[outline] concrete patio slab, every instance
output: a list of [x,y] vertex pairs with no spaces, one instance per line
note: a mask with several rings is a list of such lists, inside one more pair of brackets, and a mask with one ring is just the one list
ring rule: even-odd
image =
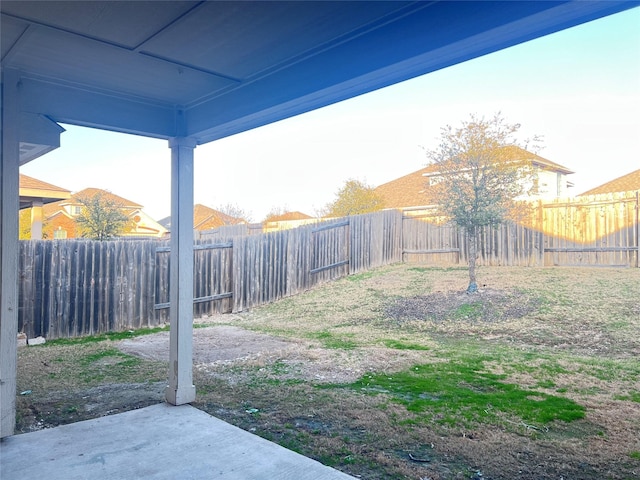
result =
[[160,404],[119,414],[5,438],[0,444],[0,479],[31,480],[42,478],[50,480],[163,479],[172,480],[202,479],[251,480],[346,480],[354,478],[229,424],[189,405],[177,406]]

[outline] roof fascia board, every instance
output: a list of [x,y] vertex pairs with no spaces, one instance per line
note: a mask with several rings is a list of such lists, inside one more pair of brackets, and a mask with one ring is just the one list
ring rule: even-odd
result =
[[23,77],[21,81],[23,103],[21,108],[27,113],[44,115],[56,122],[65,123],[157,138],[167,139],[176,135],[176,119],[175,108],[131,98],[124,95],[119,95],[92,90],[86,88],[58,83],[42,79]]
[[42,115],[32,114],[21,112],[21,124],[20,139],[25,142],[43,144],[59,147],[60,134],[64,132],[64,128]]
[[71,194],[70,192],[56,191],[41,189],[24,188],[20,188],[19,193],[20,197],[28,197],[46,199],[55,199],[55,201],[63,200],[70,198]]

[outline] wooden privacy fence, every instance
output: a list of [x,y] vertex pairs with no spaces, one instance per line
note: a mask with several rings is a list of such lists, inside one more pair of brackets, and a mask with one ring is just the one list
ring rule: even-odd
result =
[[[509,223],[482,228],[479,237],[477,261],[479,265],[540,266],[578,266],[639,267],[640,251],[639,191],[603,195],[579,197],[568,200],[540,201],[531,203],[530,215],[523,224]],[[439,225],[435,214],[428,210],[404,212],[403,221],[403,261],[439,264],[468,264],[468,254],[462,231],[450,224]]]
[[640,216],[639,191],[604,195],[587,196],[569,200],[559,200],[538,205],[535,217],[540,223],[534,227],[544,231],[544,265],[639,266],[640,254],[639,238],[640,234]]
[[[454,225],[440,225],[426,221],[422,218],[404,215],[403,220],[403,261],[407,263],[424,263],[436,265],[468,265],[468,252],[463,232]],[[479,234],[477,257],[477,265],[506,266],[543,266],[543,233],[512,223],[508,223],[493,227],[489,226],[482,229]]]
[[[126,241],[100,242],[81,240],[62,240],[58,241],[20,241],[20,269],[19,328],[30,338],[41,335],[50,338],[60,338],[155,326],[166,323],[169,318],[169,246],[167,242],[153,241]],[[374,214],[348,217],[286,231],[197,241],[194,246],[194,316],[217,313],[235,312],[302,292],[320,283],[386,264],[401,261],[402,220],[400,211],[387,211]]]
[[109,242],[62,240],[58,241],[20,241],[19,281],[19,328],[30,337],[42,335],[50,338],[69,337],[157,325],[153,314],[155,298],[153,290],[157,269],[155,257],[155,249],[158,243],[154,241],[127,241]]
[[[303,292],[321,283],[384,265],[403,261],[443,265],[465,265],[469,259],[463,233],[453,225],[438,225],[431,214],[391,210],[333,220],[277,232],[225,237],[225,229],[212,233],[194,244],[194,316],[217,313],[236,312]],[[19,328],[30,337],[41,335],[51,338],[69,337],[160,325],[169,320],[169,247],[167,242],[145,240],[104,242],[77,240],[25,241],[20,242]],[[557,265],[611,266],[640,266],[638,193],[634,193],[584,198],[569,202],[535,203],[528,226],[511,223],[483,229],[479,238],[478,265],[544,266]]]

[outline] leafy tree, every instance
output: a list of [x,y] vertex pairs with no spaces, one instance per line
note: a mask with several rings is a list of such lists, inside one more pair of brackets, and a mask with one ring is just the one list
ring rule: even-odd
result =
[[31,208],[26,208],[19,211],[19,240],[27,240],[31,239]]
[[[31,222],[32,208],[26,208],[19,211],[19,240],[31,240]],[[42,226],[42,238],[47,238],[47,233],[44,231],[49,227],[49,222],[45,219],[43,219]]]
[[77,197],[77,199],[82,205],[81,213],[75,218],[80,233],[82,237],[101,241],[110,239],[126,232],[131,228],[131,220],[122,210],[122,205],[104,195],[98,193],[92,196],[82,197]]
[[[515,137],[521,125],[507,123],[499,113],[490,119],[480,118],[473,115],[458,128],[447,126],[441,129],[440,145],[435,149],[427,152],[428,157],[437,167],[437,175],[431,176],[426,191],[431,203],[435,205],[439,214],[463,228],[469,252],[469,283],[467,293],[477,292],[476,273],[477,242],[479,232],[482,227],[499,224],[514,216],[523,204],[517,200],[532,192],[536,184],[536,175],[532,163],[533,155],[520,146]],[[537,136],[533,141],[538,142]]]
[[370,186],[363,182],[355,179],[348,179],[343,186],[336,194],[336,199],[325,207],[325,214],[328,216],[334,216],[339,217],[358,214],[368,213],[380,210],[384,207],[384,201],[382,197],[376,193],[374,187]]

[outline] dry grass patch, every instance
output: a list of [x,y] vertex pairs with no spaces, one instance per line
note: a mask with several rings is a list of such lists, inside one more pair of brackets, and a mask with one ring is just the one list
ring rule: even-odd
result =
[[[479,268],[480,295],[463,295],[468,280],[466,269],[395,265],[356,275],[252,311],[198,319],[195,378],[198,407],[229,422],[351,474],[369,479],[456,480],[460,479],[527,480],[554,479],[629,480],[640,476],[640,269]],[[46,417],[42,414],[54,403],[58,412],[75,409],[83,414],[52,416],[46,426],[142,405],[154,396],[143,389],[121,397],[125,386],[153,386],[166,375],[166,363],[135,346],[167,340],[162,332],[155,338],[129,339],[119,345],[109,340],[72,346],[49,344],[19,351],[19,386],[34,392],[18,398],[23,416],[25,429]],[[112,398],[114,403],[95,409],[85,397]]]

